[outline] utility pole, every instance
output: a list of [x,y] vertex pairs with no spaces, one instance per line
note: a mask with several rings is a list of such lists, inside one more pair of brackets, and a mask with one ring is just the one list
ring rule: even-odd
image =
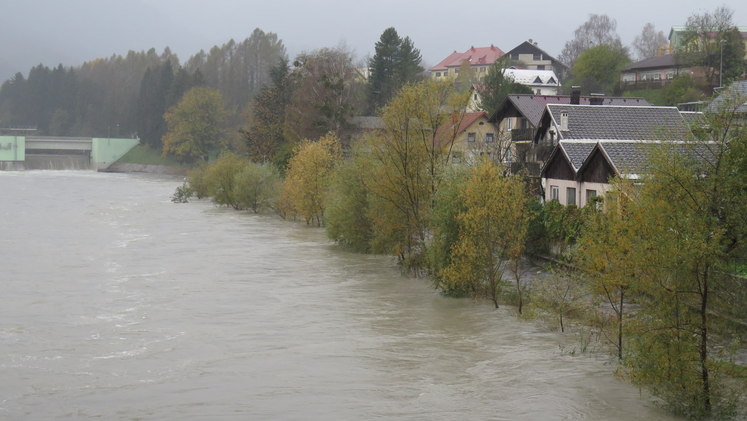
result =
[[719,84],[719,88],[723,87],[722,86],[722,81],[723,61],[723,47],[726,42],[726,40],[721,38],[720,43],[720,63]]

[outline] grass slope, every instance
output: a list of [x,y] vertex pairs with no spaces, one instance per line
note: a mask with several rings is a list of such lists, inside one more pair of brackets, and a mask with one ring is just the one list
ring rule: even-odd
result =
[[117,163],[154,165],[177,166],[182,166],[187,167],[192,165],[189,164],[181,164],[171,157],[163,157],[161,151],[151,148],[146,145],[139,144],[132,149],[118,160]]

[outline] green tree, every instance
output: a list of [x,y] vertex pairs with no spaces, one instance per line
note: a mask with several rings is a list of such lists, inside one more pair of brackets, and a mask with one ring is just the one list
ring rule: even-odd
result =
[[353,151],[352,157],[341,164],[334,176],[330,189],[328,207],[326,212],[327,236],[335,242],[358,252],[371,252],[372,222],[369,216],[370,210],[370,192],[368,187],[369,171],[369,156],[358,144]]
[[195,87],[186,93],[180,102],[169,110],[164,117],[168,125],[168,132],[163,138],[163,155],[173,155],[178,161],[193,161],[197,160],[208,161],[210,152],[218,143],[223,132],[221,126],[226,114],[222,104],[222,95],[218,91],[205,87]]
[[423,69],[420,65],[422,58],[419,50],[415,48],[409,37],[400,38],[395,28],[390,27],[383,32],[379,40],[375,45],[375,53],[369,64],[370,71],[367,88],[369,105],[369,113],[373,114],[388,103],[388,102],[404,84],[420,81]]
[[716,86],[718,73],[721,65],[721,40],[725,41],[723,48],[723,73],[729,75],[728,81],[733,77],[738,77],[744,69],[744,42],[733,22],[732,18],[734,11],[725,6],[720,6],[713,12],[695,13],[688,17],[681,45],[676,52],[685,66],[699,66],[704,71],[707,82],[712,86]]
[[575,63],[572,70],[574,78],[574,84],[580,85],[585,92],[601,92],[612,94],[619,80],[620,70],[630,62],[627,52],[624,48],[610,44],[604,44],[586,49],[578,58]]
[[535,306],[556,318],[563,333],[567,325],[565,321],[569,317],[578,317],[585,311],[584,304],[587,294],[583,287],[583,283],[576,274],[571,273],[552,272],[537,280],[534,286],[533,293],[533,301]]
[[282,58],[278,64],[270,70],[270,84],[264,86],[259,94],[255,97],[249,121],[249,130],[239,130],[244,137],[249,156],[254,162],[264,162],[268,160],[273,161],[279,149],[286,143],[283,133],[285,122],[286,108],[291,99],[292,87],[289,78],[290,70],[287,59]]
[[483,81],[484,88],[481,92],[481,108],[490,115],[494,113],[509,94],[533,94],[532,90],[526,86],[516,82],[510,77],[504,76],[504,71],[508,66],[508,59],[502,58],[493,63],[489,68],[489,70]]
[[234,184],[235,193],[234,194],[238,206],[243,209],[251,209],[255,214],[273,208],[275,199],[277,195],[280,179],[277,168],[272,163],[260,164],[252,162],[246,162],[242,170],[235,175]]
[[208,195],[212,197],[212,201],[216,204],[230,206],[237,210],[241,210],[243,208],[238,196],[239,190],[236,184],[237,175],[244,169],[246,162],[238,156],[230,152],[226,152],[221,154],[214,164],[208,166],[204,181],[208,187]]
[[630,321],[629,346],[623,354],[624,371],[635,383],[648,387],[653,394],[665,400],[674,412],[695,418],[732,416],[745,390],[744,379],[729,379],[729,352],[738,331],[735,327],[744,322],[744,304],[735,292],[744,290],[744,283],[730,273],[730,262],[744,260],[747,235],[747,204],[743,199],[747,176],[745,171],[747,135],[736,111],[746,99],[735,96],[724,103],[717,113],[705,115],[705,123],[694,129],[694,138],[675,144],[657,144],[651,146],[647,173],[627,206],[628,230],[618,233],[615,244],[630,244],[629,254],[615,257],[630,259],[607,267],[610,278],[629,279],[632,271],[636,279],[631,285],[638,307],[635,319]]

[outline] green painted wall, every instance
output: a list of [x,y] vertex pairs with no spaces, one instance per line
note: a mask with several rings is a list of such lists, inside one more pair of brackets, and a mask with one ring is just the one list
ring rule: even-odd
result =
[[0,136],[0,161],[25,161],[25,136]]
[[106,168],[125,154],[131,149],[139,143],[139,139],[123,138],[93,138],[92,143],[91,159],[93,168],[95,170]]

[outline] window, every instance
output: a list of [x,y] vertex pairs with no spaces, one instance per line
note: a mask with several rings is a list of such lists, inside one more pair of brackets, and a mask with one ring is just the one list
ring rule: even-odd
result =
[[458,73],[459,71],[458,67],[456,70],[455,68],[455,73]]
[[596,190],[586,190],[586,193],[587,201],[591,198],[596,197],[597,193]]
[[470,142],[475,142],[476,140],[476,133],[473,132],[469,132],[467,135],[467,141]]
[[485,141],[488,143],[490,143],[494,142],[494,133],[486,133],[485,137]]
[[507,124],[506,126],[509,131],[513,129],[513,120],[512,118],[508,118],[507,120]]
[[545,65],[537,65],[536,68],[537,66],[537,70],[545,70]]
[[574,188],[569,188],[571,187],[567,188],[567,205],[576,205],[576,189]]
[[529,128],[529,121],[526,119],[522,118],[521,121],[521,127],[522,129],[526,129]]
[[559,201],[559,187],[557,186],[551,186],[551,200],[558,201]]
[[557,83],[554,78],[551,77],[547,82],[547,84],[557,84]]
[[436,77],[441,77],[441,72],[436,72]]
[[480,70],[482,72],[486,72],[486,67],[481,67]]
[[505,163],[509,163],[512,162],[512,154],[511,147],[507,147],[505,151],[504,152],[504,161]]
[[543,83],[540,77],[538,75],[532,83],[537,84],[541,84]]
[[475,101],[479,98],[478,97],[477,94],[474,94],[474,97],[473,97]]
[[533,59],[534,61],[538,61],[542,60],[542,55],[540,54],[533,54]]

